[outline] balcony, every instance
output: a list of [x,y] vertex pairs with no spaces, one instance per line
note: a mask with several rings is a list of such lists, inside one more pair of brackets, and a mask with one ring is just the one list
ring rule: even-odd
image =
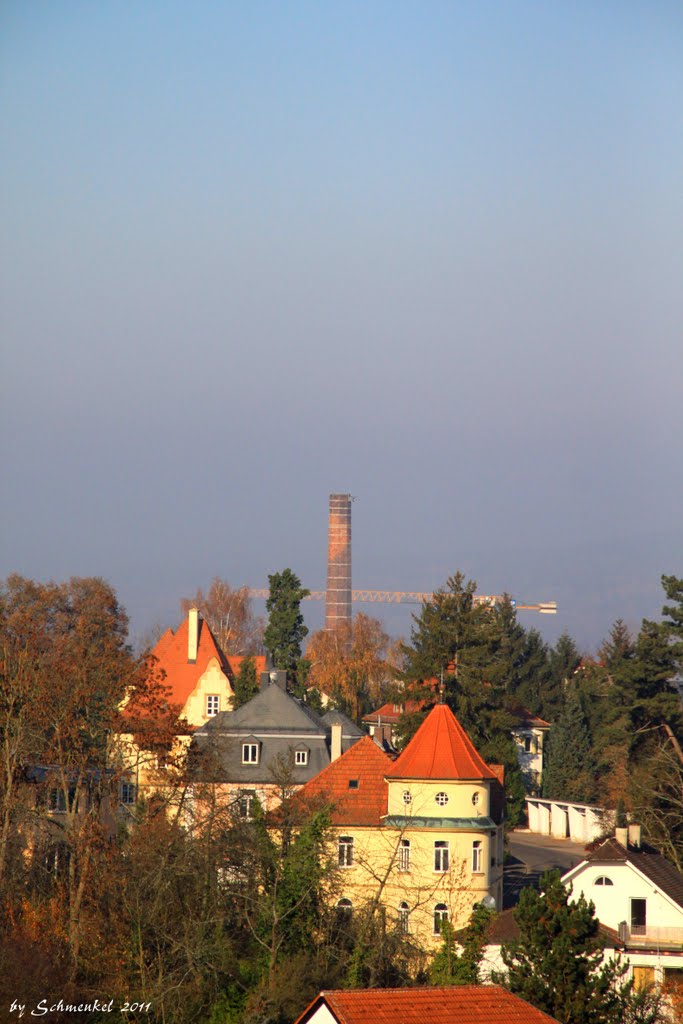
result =
[[661,927],[647,924],[630,926],[625,922],[620,922],[618,930],[620,940],[630,947],[641,947],[646,948],[659,947],[674,948],[679,947],[683,948],[683,927]]

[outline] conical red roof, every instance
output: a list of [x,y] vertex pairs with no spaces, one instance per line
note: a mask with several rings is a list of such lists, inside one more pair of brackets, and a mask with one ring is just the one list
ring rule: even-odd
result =
[[439,704],[434,707],[387,774],[387,778],[431,779],[438,780],[461,779],[493,779],[497,777],[480,756],[463,728],[447,705]]

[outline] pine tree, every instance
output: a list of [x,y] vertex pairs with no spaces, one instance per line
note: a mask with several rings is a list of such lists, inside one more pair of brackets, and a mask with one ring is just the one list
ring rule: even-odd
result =
[[544,874],[541,880],[541,893],[530,887],[523,890],[514,916],[520,930],[520,938],[502,945],[501,955],[507,969],[507,977],[494,979],[503,982],[509,989],[535,1006],[566,1024],[616,1024],[622,1020],[624,1007],[629,998],[629,988],[619,984],[626,969],[613,961],[605,963],[593,903],[587,903],[583,895],[570,903],[570,893],[561,882],[559,871]]
[[310,592],[303,588],[299,579],[290,568],[269,576],[270,593],[266,603],[266,607],[269,617],[264,636],[264,642],[276,668],[286,670],[288,674],[288,681],[293,684],[301,673],[302,650],[301,645],[308,632],[300,608],[300,603]]
[[596,767],[587,719],[578,691],[573,688],[568,695],[565,708],[557,722],[550,730],[545,771],[543,775],[543,792],[548,798],[585,802],[590,802],[594,797]]
[[442,924],[442,947],[435,955],[429,967],[429,979],[431,984],[439,986],[454,985],[473,985],[480,984],[479,968],[488,939],[488,931],[494,912],[479,904],[474,908],[469,922],[456,941],[451,927],[447,921]]
[[240,665],[238,673],[235,679],[234,692],[232,699],[232,707],[234,711],[253,698],[259,691],[256,669],[254,658],[249,656],[244,658]]

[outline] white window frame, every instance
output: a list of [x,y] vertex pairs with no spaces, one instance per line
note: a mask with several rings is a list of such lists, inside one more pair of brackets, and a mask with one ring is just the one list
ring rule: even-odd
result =
[[450,852],[450,846],[449,841],[434,841],[434,872],[442,874],[448,872],[449,868]]
[[346,868],[352,867],[354,863],[354,836],[340,835],[338,841],[338,861],[339,867]]
[[215,717],[220,711],[220,694],[206,694],[206,717]]
[[448,794],[444,791],[439,791],[435,797],[435,801],[439,807],[444,807],[448,804],[449,800]]
[[258,765],[259,761],[259,744],[254,742],[246,742],[242,744],[242,765]]
[[294,764],[298,767],[307,766],[309,762],[309,750],[295,750]]
[[402,901],[399,905],[397,909],[398,928],[401,933],[406,935],[410,933],[410,909],[409,905],[406,901]]
[[440,903],[435,905],[433,915],[433,934],[438,935],[442,934],[443,924],[449,922],[449,912],[448,907],[445,903]]
[[399,844],[398,857],[398,870],[402,872],[409,872],[411,869],[411,841],[406,839],[401,839]]
[[137,787],[134,783],[127,780],[122,780],[120,786],[120,804],[127,806],[135,805],[137,798]]
[[238,808],[239,816],[247,820],[251,820],[253,816],[254,805],[257,798],[255,790],[240,790],[238,793]]
[[481,840],[475,840],[472,844],[472,873],[483,873],[483,844]]

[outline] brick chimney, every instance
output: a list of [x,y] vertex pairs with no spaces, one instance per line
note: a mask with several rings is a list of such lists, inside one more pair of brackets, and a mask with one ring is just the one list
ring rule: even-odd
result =
[[190,608],[188,612],[188,663],[196,663],[198,648],[199,620],[199,612],[197,608]]

